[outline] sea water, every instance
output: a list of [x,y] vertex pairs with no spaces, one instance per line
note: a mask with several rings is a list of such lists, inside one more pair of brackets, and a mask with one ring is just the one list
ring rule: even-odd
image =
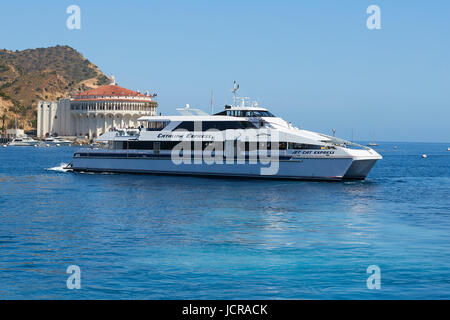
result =
[[[366,181],[335,182],[277,181],[122,174],[87,174],[67,172],[62,167],[71,160],[73,147],[54,147],[46,148],[14,147],[0,148],[0,298],[5,299],[382,299],[450,299],[450,155],[447,144],[429,143],[382,143],[375,149],[385,157],[374,166]],[[81,289],[69,289],[66,282],[71,274],[65,273],[70,264],[80,267]],[[379,270],[379,290],[368,285],[368,266],[377,266]]]

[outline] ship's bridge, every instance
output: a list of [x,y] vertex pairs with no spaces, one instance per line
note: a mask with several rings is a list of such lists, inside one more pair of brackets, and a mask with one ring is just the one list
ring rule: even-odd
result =
[[225,106],[225,110],[221,112],[214,114],[216,116],[220,116],[227,115],[225,116],[244,117],[276,117],[272,113],[267,110],[267,109],[259,107],[237,107]]
[[[219,116],[223,116],[223,115],[227,116],[240,117],[252,118],[271,117],[276,117],[270,112],[264,108],[260,107],[256,101],[252,101],[249,97],[236,97],[236,91],[240,88],[235,82],[235,86],[233,90],[234,96],[234,102],[233,106],[225,105],[225,111],[220,112],[213,115]],[[239,104],[235,104],[237,100],[241,100]]]

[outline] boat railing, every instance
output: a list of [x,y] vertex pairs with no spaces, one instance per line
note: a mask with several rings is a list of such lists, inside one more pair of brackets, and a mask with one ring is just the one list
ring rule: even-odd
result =
[[324,140],[321,142],[329,143],[339,146],[347,148],[351,147],[365,150],[369,150],[371,149],[367,147],[350,141],[334,137],[323,134],[320,134],[320,135],[329,139],[330,140]]
[[116,134],[116,136],[122,136],[120,137],[130,136],[130,137],[139,135],[140,134],[140,130],[138,129],[115,129],[114,131]]

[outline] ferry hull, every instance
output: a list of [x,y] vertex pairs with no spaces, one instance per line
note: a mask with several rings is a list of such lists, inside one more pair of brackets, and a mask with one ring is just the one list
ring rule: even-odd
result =
[[[155,158],[147,159],[131,159],[127,158],[123,159],[105,158],[81,158],[73,158],[71,170],[78,171],[140,173],[159,174],[195,175],[208,176],[249,177],[257,178],[278,179],[331,180],[341,180],[351,166],[353,161],[351,158],[333,159],[302,159],[279,161],[272,163],[273,170],[268,170],[270,165],[258,163],[254,164],[245,163],[239,164],[236,163],[232,164],[207,164],[203,162],[200,164],[176,164],[169,159],[159,159]],[[269,171],[269,173],[264,173],[264,170]]]
[[343,178],[346,179],[361,180],[365,179],[368,174],[375,164],[378,159],[366,159],[362,160],[354,160],[349,168]]

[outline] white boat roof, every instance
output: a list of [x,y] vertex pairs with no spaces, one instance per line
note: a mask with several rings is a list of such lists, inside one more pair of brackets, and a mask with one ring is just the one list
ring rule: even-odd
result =
[[265,108],[259,107],[247,107],[237,106],[235,107],[229,107],[224,110],[226,111],[231,110],[235,110],[242,111],[240,110],[251,111],[269,111]]
[[218,116],[216,115],[212,116],[210,115],[183,115],[179,116],[143,116],[137,119],[140,121],[160,122],[165,121],[173,121],[175,122],[180,121],[248,121],[247,118],[243,117]]

